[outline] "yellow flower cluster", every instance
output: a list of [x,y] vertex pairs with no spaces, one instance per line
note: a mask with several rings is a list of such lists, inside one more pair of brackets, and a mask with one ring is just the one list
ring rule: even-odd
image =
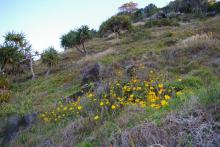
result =
[[[161,82],[159,82],[151,77],[147,80],[143,80],[136,78],[134,78],[126,82],[116,81],[112,82],[109,87],[109,91],[104,92],[101,96],[101,98],[96,95],[93,91],[88,92],[85,96],[88,102],[93,105],[93,109],[94,113],[93,119],[97,121],[101,119],[101,110],[111,114],[115,111],[120,110],[129,105],[134,105],[138,106],[142,108],[147,108],[151,107],[152,108],[159,109],[163,107],[168,107],[170,100],[172,97],[173,93],[172,89],[170,89]],[[80,97],[77,102],[73,102],[66,104],[59,102],[55,109],[51,112],[46,112],[41,114],[41,118],[46,122],[57,121],[64,119],[67,117],[75,117],[83,115],[81,114],[88,115],[92,114],[86,114],[86,112],[82,105],[80,105]],[[181,94],[180,92],[177,94]]]
[[102,97],[102,99],[97,99],[95,95],[91,93],[87,93],[87,98],[91,99],[93,102],[97,102],[99,107],[104,107],[108,109],[109,110],[113,110],[121,109],[124,107],[128,105],[137,105],[141,107],[142,108],[150,107],[159,109],[157,108],[165,107],[169,105],[169,100],[171,99],[172,91],[172,90],[165,87],[163,83],[160,83],[155,80],[151,79],[147,80],[142,80],[135,78],[125,83],[117,81],[116,81],[110,84],[110,88],[109,93],[104,93]]
[[75,116],[80,115],[81,111],[82,113],[83,108],[80,104],[80,100],[79,98],[77,102],[72,102],[64,105],[62,102],[58,102],[58,104],[55,109],[54,108],[51,112],[47,112],[40,114],[40,118],[46,122],[57,122],[66,118],[67,117],[71,116]]

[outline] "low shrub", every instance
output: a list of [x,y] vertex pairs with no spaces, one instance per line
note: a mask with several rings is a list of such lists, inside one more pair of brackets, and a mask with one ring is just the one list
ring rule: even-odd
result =
[[170,26],[179,26],[179,24],[177,20],[175,19],[162,19],[158,20],[151,20],[145,23],[145,27],[152,28],[150,27],[155,27]]

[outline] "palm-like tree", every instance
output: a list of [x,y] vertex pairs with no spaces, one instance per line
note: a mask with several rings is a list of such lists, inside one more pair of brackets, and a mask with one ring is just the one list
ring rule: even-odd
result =
[[59,58],[59,54],[58,53],[54,48],[55,47],[50,46],[52,47],[50,47],[43,52],[41,56],[42,62],[48,66],[48,69],[46,75],[49,75],[51,68],[58,63]]
[[61,37],[61,46],[65,48],[63,49],[73,48],[77,48],[75,49],[81,53],[81,54],[86,55],[87,53],[87,51],[85,46],[85,42],[92,38],[91,32],[88,26],[85,25],[75,30],[71,30],[70,32],[66,34]]
[[[26,40],[26,38],[24,34],[22,33],[18,33],[11,31],[13,32],[8,32],[4,37],[5,40],[3,45],[1,47],[1,52],[5,54],[1,54],[1,59],[2,69],[3,69],[9,65],[13,66],[11,67],[18,67],[24,62],[28,60],[29,62],[30,69],[32,74],[32,79],[35,79],[35,74],[33,68],[33,60],[31,50],[31,46]],[[18,68],[14,68],[12,69],[16,69],[15,71],[17,70],[17,69]]]

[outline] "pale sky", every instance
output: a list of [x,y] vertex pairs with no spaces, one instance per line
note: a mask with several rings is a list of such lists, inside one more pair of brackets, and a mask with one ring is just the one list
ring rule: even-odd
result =
[[[67,33],[69,30],[74,29],[83,25],[87,25],[91,28],[98,29],[101,23],[111,16],[118,12],[118,7],[125,3],[131,0],[0,0],[0,43],[4,42],[3,41],[3,37],[6,32],[11,31],[21,32],[25,33],[28,40],[31,43],[34,50],[41,52],[49,46],[53,46],[60,51],[64,50],[60,47],[60,39],[61,35]],[[133,0],[133,2],[137,2],[139,8],[143,8],[150,3],[153,3],[159,7],[162,7],[168,4],[170,0]]]

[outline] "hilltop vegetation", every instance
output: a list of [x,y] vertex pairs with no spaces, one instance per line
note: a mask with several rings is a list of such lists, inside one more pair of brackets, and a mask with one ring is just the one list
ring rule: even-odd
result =
[[142,9],[137,9],[136,3],[127,3],[120,7],[120,12],[102,23],[98,31],[91,30],[86,25],[71,31],[61,37],[61,45],[65,48],[64,52],[59,54],[53,47],[49,47],[41,54],[41,58],[37,61],[32,60],[32,57],[39,54],[32,51],[23,34],[13,32],[6,35],[5,42],[1,47],[1,70],[2,74],[0,78],[0,119],[0,141],[2,146],[75,146],[79,147],[102,146],[155,146],[159,145],[166,146],[219,146],[220,134],[219,135],[220,112],[220,27],[219,2],[212,2],[192,0],[194,1],[176,1],[163,8],[157,8],[153,3]]

